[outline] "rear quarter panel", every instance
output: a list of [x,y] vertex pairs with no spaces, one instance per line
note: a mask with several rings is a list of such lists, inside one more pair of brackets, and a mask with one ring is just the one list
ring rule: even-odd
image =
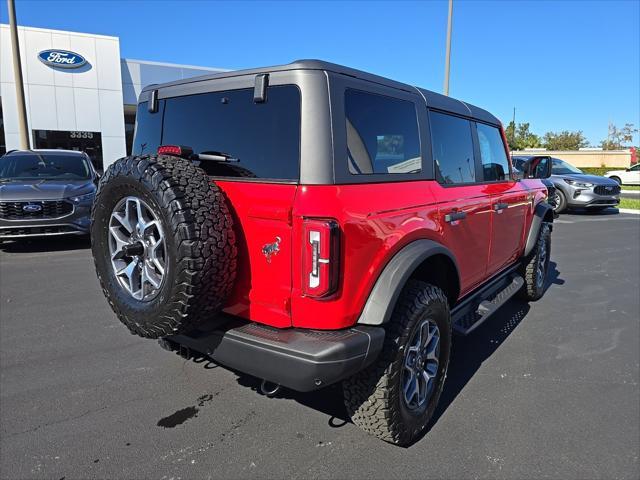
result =
[[[396,252],[412,241],[422,238],[438,240],[437,210],[426,181],[415,182],[322,186],[300,186],[297,194],[293,214],[293,234],[294,252],[292,262],[292,317],[294,326],[307,328],[332,329],[348,327],[355,323],[374,284],[383,268]],[[341,226],[341,278],[337,293],[326,299],[309,298],[302,295],[302,225],[304,217],[335,218]]]

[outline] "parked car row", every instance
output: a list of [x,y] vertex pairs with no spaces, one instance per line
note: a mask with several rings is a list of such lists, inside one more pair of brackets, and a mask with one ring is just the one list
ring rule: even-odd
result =
[[[99,176],[87,155],[82,152],[67,150],[15,150],[6,153],[0,160],[0,239],[12,239],[32,236],[71,235],[89,235],[90,212]],[[618,205],[621,185],[640,185],[640,163],[625,170],[607,171],[604,176],[589,175],[563,160],[549,157],[552,162],[552,176],[546,181],[549,192],[549,202],[557,214],[572,208],[587,208],[591,210],[601,210]],[[522,170],[523,166],[533,156],[515,156],[511,159],[516,172]]]

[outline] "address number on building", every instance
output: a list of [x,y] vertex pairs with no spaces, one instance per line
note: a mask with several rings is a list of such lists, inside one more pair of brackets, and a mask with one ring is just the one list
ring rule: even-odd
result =
[[94,135],[93,132],[81,131],[71,131],[69,134],[69,138],[76,139],[93,139]]

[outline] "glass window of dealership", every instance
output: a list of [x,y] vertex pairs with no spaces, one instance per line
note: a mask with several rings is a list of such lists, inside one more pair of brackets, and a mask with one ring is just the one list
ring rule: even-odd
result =
[[[87,151],[98,169],[102,170],[115,160],[130,152],[135,121],[137,98],[142,88],[146,85],[223,71],[222,69],[161,63],[121,58],[119,38],[115,37],[28,27],[18,27],[29,134],[30,148],[61,148]],[[0,156],[9,150],[19,148],[16,95],[11,50],[9,25],[1,24],[0,30]]]

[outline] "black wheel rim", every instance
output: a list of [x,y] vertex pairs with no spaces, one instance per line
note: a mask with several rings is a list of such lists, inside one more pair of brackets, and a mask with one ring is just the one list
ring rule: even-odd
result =
[[412,412],[420,411],[433,393],[439,366],[440,342],[440,332],[435,322],[427,319],[423,321],[414,332],[407,346],[404,359],[402,381],[402,397],[405,405]]

